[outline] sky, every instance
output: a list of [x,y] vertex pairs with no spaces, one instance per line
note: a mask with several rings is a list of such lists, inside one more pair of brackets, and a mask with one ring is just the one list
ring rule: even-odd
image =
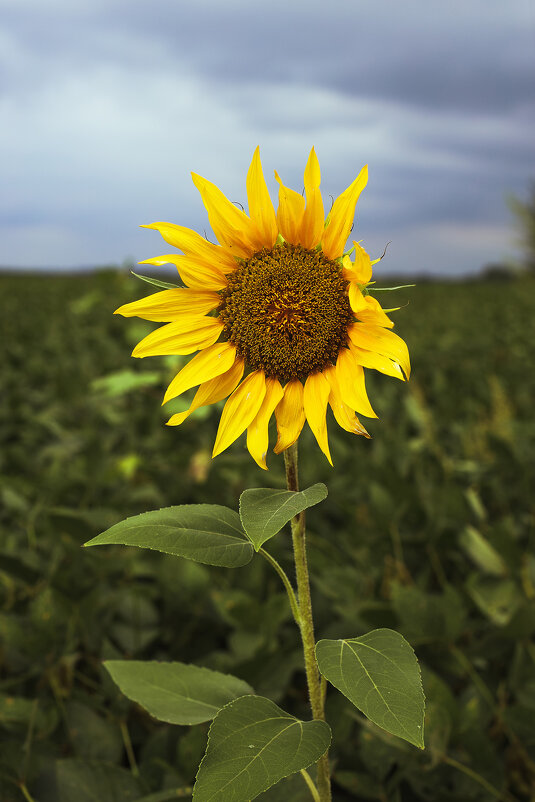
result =
[[157,233],[138,225],[163,220],[189,226],[213,238],[201,199],[190,178],[192,170],[217,184],[231,200],[246,206],[245,175],[257,144],[273,201],[277,199],[276,169],[286,185],[302,191],[304,164],[313,145],[320,160],[325,207],[369,164],[369,182],[358,203],[353,234],[375,258],[391,242],[381,266],[387,274],[460,276],[515,256],[514,221],[505,201],[512,194],[524,199],[535,176],[535,0],[403,0],[150,0],[0,0],[0,265],[13,268],[65,268],[126,263],[170,252]]

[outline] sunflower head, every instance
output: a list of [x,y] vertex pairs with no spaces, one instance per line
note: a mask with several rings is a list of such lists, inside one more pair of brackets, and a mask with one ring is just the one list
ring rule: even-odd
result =
[[116,313],[166,323],[143,339],[134,349],[133,356],[197,353],[173,379],[165,394],[164,403],[193,387],[199,386],[189,409],[170,418],[168,425],[180,425],[196,408],[225,400],[212,456],[221,453],[246,430],[248,451],[260,467],[266,469],[269,419],[275,414],[278,435],[274,450],[278,454],[296,442],[306,420],[331,465],[325,416],[329,405],[338,424],[347,431],[369,437],[355,413],[376,418],[365,389],[364,368],[371,368],[403,380],[411,372],[408,352],[405,342],[391,331],[393,323],[367,288],[372,276],[372,261],[357,241],[348,253],[343,252],[353,224],[356,203],[367,181],[367,167],[335,201],[325,220],[318,159],[312,148],[304,174],[305,196],[285,186],[276,172],[280,199],[276,213],[263,176],[258,147],[246,177],[249,215],[232,204],[215,185],[193,173],[193,178],[206,208],[211,225],[219,244],[212,244],[192,230],[161,221],[145,227],[158,230],[166,242],[180,251],[145,260],[144,265],[175,264],[185,288],[167,289],[116,309]]

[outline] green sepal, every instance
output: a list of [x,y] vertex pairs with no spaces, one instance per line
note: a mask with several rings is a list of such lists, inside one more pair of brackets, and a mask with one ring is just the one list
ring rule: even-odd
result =
[[141,280],[160,288],[169,289],[174,289],[179,288],[185,286],[184,284],[178,284],[167,282],[147,276],[142,275],[135,272],[131,270],[131,274]]

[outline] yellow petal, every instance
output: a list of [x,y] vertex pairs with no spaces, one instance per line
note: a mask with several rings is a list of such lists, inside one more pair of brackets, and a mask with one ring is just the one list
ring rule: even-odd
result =
[[313,249],[320,243],[324,229],[324,210],[320,187],[320,166],[313,147],[312,147],[304,174],[304,181],[306,196],[306,208],[303,215],[300,230],[300,244],[307,249]]
[[177,288],[164,290],[127,304],[121,306],[113,313],[128,317],[136,316],[143,319],[158,322],[165,322],[172,321],[184,314],[204,315],[217,307],[221,303],[221,299],[217,292]]
[[170,384],[164,397],[164,403],[190,389],[226,372],[232,367],[236,356],[236,347],[225,342],[213,345],[205,349],[191,359],[174,378]]
[[354,345],[365,350],[372,351],[387,357],[400,364],[407,378],[410,376],[410,359],[406,343],[396,334],[379,326],[366,323],[355,323],[348,329],[348,333]]
[[207,406],[215,403],[227,397],[235,389],[242,377],[244,370],[244,363],[243,359],[237,359],[229,370],[225,373],[201,384],[196,393],[188,410],[176,414],[171,417],[167,424],[172,426],[179,425],[194,411],[203,406]]
[[303,398],[303,386],[299,380],[295,379],[288,382],[284,389],[284,395],[275,410],[275,414],[277,423],[278,437],[274,450],[278,454],[285,450],[297,440],[302,430],[305,420],[305,416]]
[[330,395],[330,386],[328,381],[322,373],[318,372],[308,376],[304,385],[303,400],[305,416],[312,431],[321,449],[332,466],[332,461],[329,448],[326,420],[326,413],[329,395]]
[[357,310],[352,307],[358,319],[363,322],[372,324],[383,327],[392,328],[394,324],[385,313],[376,298],[369,295],[364,298],[365,305]]
[[176,266],[181,278],[187,286],[194,289],[211,290],[217,290],[225,288],[228,284],[226,277],[218,267],[203,260],[176,254],[167,254],[141,261],[139,264],[147,264],[158,266],[170,263]]
[[348,293],[351,308],[355,314],[358,314],[361,310],[366,308],[366,300],[362,293],[357,284],[353,283],[350,283]]
[[258,413],[266,392],[265,373],[261,370],[257,370],[249,375],[232,394],[225,405],[221,417],[212,456],[216,456],[222,452],[236,440],[250,424]]
[[271,377],[266,379],[266,393],[261,406],[256,416],[247,429],[247,447],[251,455],[255,461],[262,469],[267,470],[266,457],[269,442],[268,439],[268,431],[269,421],[276,407],[282,398],[284,393],[283,389],[280,383],[276,378]]
[[343,401],[352,409],[368,417],[376,418],[377,416],[373,410],[369,401],[365,388],[364,371],[362,366],[358,365],[351,352],[348,348],[341,348],[339,352],[336,364],[336,376]]
[[223,330],[224,326],[223,322],[217,318],[211,317],[183,315],[179,320],[165,325],[145,337],[133,350],[132,356],[140,358],[149,356],[172,355],[186,355],[214,344]]
[[372,274],[372,264],[369,256],[363,247],[358,242],[352,241],[355,249],[355,259],[353,263],[353,270],[356,276],[358,283],[365,285],[371,280]]
[[335,368],[331,366],[323,369],[323,373],[329,382],[331,390],[329,397],[329,402],[335,418],[340,427],[349,432],[371,438],[366,430],[362,425],[352,409],[343,401],[337,379]]
[[301,194],[288,187],[284,186],[277,172],[275,170],[275,177],[279,185],[279,204],[277,214],[277,218],[278,226],[282,235],[287,242],[294,245],[299,244],[301,223],[305,206],[305,200]]
[[349,236],[353,223],[356,203],[367,182],[368,174],[367,166],[365,166],[354,181],[335,201],[329,215],[329,221],[325,229],[323,240],[323,251],[327,259],[333,260],[342,256],[346,242]]
[[271,249],[274,244],[278,234],[278,226],[275,211],[267,188],[262,169],[259,152],[259,147],[256,147],[247,176],[247,191],[250,217],[255,223],[264,246]]
[[166,242],[182,251],[185,255],[207,261],[211,264],[217,264],[222,271],[226,273],[236,269],[236,262],[230,254],[222,247],[212,243],[191,229],[181,226],[165,222],[155,222],[141,227],[157,230]]
[[405,380],[403,373],[398,363],[383,355],[359,348],[352,343],[351,341],[349,347],[357,363],[361,365],[365,368],[369,368],[377,370],[384,374],[397,378],[403,381]]
[[238,257],[247,258],[263,246],[258,242],[258,234],[255,226],[248,216],[235,205],[211,182],[192,172],[193,182],[199,191],[208,213],[210,224],[219,242],[225,245]]

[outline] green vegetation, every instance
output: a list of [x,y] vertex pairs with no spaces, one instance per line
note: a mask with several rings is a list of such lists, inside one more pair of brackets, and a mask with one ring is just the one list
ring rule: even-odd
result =
[[[157,552],[117,546],[83,550],[80,545],[126,517],[165,506],[207,502],[236,508],[241,492],[261,485],[284,489],[283,458],[268,454],[269,474],[257,469],[240,442],[211,462],[218,410],[202,408],[176,429],[162,424],[189,403],[177,400],[158,410],[166,385],[182,363],[180,358],[129,359],[131,348],[155,325],[112,317],[113,308],[152,289],[132,278],[110,272],[80,278],[0,276],[0,799],[4,802],[157,802],[186,797],[206,744],[208,724],[161,724],[123,696],[102,665],[103,660],[174,660],[232,674],[299,719],[309,719],[300,645],[284,587],[268,563],[256,556],[247,570],[204,566]],[[535,280],[527,276],[518,280],[423,284],[395,295],[411,304],[395,314],[396,330],[409,343],[414,375],[407,385],[369,371],[368,390],[380,419],[365,422],[374,439],[355,438],[329,423],[333,471],[306,431],[300,442],[301,486],[326,483],[329,498],[306,512],[317,637],[331,643],[383,627],[397,629],[413,646],[421,663],[426,697],[425,752],[387,734],[359,715],[345,697],[332,690],[327,699],[328,721],[334,725],[333,768],[335,801],[381,800],[385,802],[486,802],[494,799],[528,801],[535,797],[535,599],[534,512]],[[308,802],[312,796],[302,775],[297,774],[258,797],[265,802]],[[285,531],[270,539],[270,551],[286,569],[291,565],[289,537]]]

